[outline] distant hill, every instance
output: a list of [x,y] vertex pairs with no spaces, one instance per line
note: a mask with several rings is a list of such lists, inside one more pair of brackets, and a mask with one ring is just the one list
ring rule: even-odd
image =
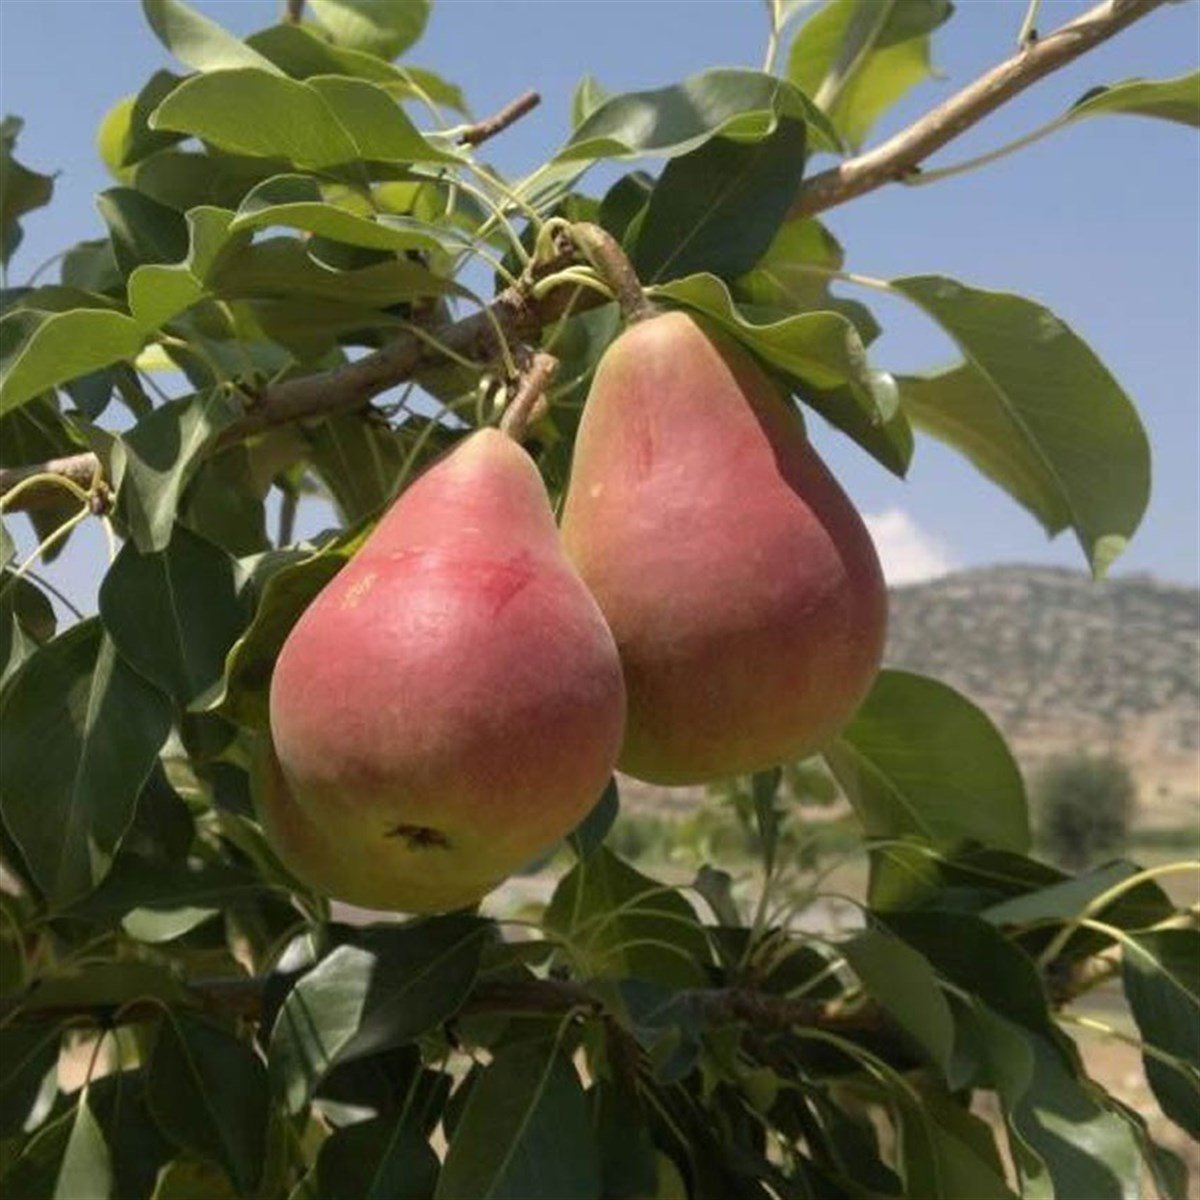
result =
[[1200,799],[1200,591],[1136,575],[1097,583],[1084,574],[1059,569],[1003,566],[959,572],[927,583],[893,589],[887,663],[933,675],[961,690],[981,706],[1004,731],[1027,773],[1056,752],[1113,750],[1123,757],[1138,777],[1144,819],[1152,824],[1196,821]]

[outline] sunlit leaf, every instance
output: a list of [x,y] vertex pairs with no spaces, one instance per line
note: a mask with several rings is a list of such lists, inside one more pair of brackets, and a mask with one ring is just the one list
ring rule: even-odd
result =
[[949,18],[954,8],[947,0],[832,0],[806,21],[794,38],[788,60],[787,78],[821,106],[852,148],[858,148],[879,118],[911,89],[931,75],[929,35]]
[[940,374],[899,379],[903,408],[918,426],[957,448],[1036,517],[1050,534],[1072,527],[1096,576],[1102,576],[1136,530],[1149,500],[1150,452],[1146,434],[1134,407],[1116,380],[1081,338],[1049,310],[1019,296],[973,289],[941,276],[894,279],[893,286],[925,310],[958,343],[966,362]]
[[1091,90],[1079,99],[1066,114],[1068,120],[1103,114],[1124,114],[1159,118],[1200,128],[1200,71],[1164,80],[1133,79]]
[[310,6],[315,16],[330,33],[335,44],[368,53],[387,60],[397,57],[421,36],[429,16],[432,0],[310,0]]
[[1019,851],[1029,848],[1030,835],[1025,791],[1018,768],[1000,734],[984,713],[952,689],[934,680],[907,672],[885,669],[849,726],[826,752],[826,758],[871,837],[916,837],[934,846],[948,848],[971,839],[989,847]]
[[183,63],[198,71],[207,72],[242,67],[271,71],[277,69],[269,61],[207,17],[179,0],[142,0],[143,11],[150,26],[163,45]]

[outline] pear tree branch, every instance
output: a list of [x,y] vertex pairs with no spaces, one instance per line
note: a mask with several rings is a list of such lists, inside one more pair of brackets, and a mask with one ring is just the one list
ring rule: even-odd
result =
[[[845,203],[895,181],[914,177],[923,161],[1031,85],[1088,52],[1162,5],[1167,0],[1106,0],[1023,48],[881,145],[810,178],[802,186],[789,216],[810,216]],[[217,444],[219,448],[281,424],[318,418],[359,408],[380,394],[442,360],[430,340],[406,331],[378,350],[332,370],[282,381],[267,388],[248,405],[244,416],[225,429]],[[496,329],[509,341],[530,340],[562,311],[566,286],[534,299],[531,279],[525,279],[499,293],[486,311],[432,331],[437,340],[458,354],[485,365],[497,352]],[[91,479],[98,463],[94,455],[84,454],[35,465],[0,469],[0,497],[34,474],[58,471],[70,477]],[[470,144],[476,144],[511,124],[537,103],[529,92],[495,115],[460,132],[460,139],[472,131]],[[47,492],[32,487],[8,507],[13,510],[43,506]],[[581,311],[603,301],[599,293],[573,294],[574,310]],[[549,265],[543,275],[564,263]]]
[[881,145],[804,181],[789,217],[811,216],[875,190],[891,182],[902,181],[918,171],[923,161],[1040,79],[1075,60],[1162,5],[1167,0],[1105,0],[1077,18],[1023,47],[1013,56],[993,68]]

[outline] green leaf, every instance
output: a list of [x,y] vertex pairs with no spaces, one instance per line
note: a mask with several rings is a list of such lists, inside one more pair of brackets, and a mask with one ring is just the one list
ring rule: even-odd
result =
[[644,92],[619,94],[604,101],[576,129],[552,162],[562,164],[647,155],[669,157],[689,153],[716,135],[743,141],[758,141],[774,131],[783,116],[804,119],[809,125],[810,149],[835,149],[838,139],[822,114],[799,91],[777,78],[752,70],[722,68],[691,76],[678,85]]
[[111,108],[102,120],[96,134],[96,143],[99,155],[115,178],[127,179],[128,169],[155,152],[177,144],[181,135],[151,130],[148,124],[149,116],[163,98],[181,82],[183,77],[161,69],[154,73],[136,96],[126,97]]
[[945,911],[890,912],[878,916],[888,930],[926,959],[941,977],[978,997],[992,1009],[1029,1030],[1054,1041],[1058,1035],[1048,1009],[1048,997],[1040,974],[1032,959],[988,923],[969,913]]
[[29,170],[16,160],[13,153],[23,122],[19,117],[7,116],[0,125],[0,264],[7,265],[23,236],[19,218],[49,203],[53,195],[54,178]]
[[[71,423],[63,418],[54,394],[49,393],[36,397],[0,418],[0,466],[25,466],[75,454],[87,448]],[[41,504],[27,513],[39,541],[47,537],[78,511],[81,504],[77,498],[60,490],[53,499]],[[63,537],[44,558],[43,562],[53,561],[69,539]]]
[[168,266],[150,262],[133,270],[128,281],[128,295],[131,312],[146,331],[156,330],[207,295],[209,277],[225,259],[244,250],[250,240],[249,233],[234,237],[231,228],[234,214],[225,209],[199,205],[187,214],[186,246],[173,256],[184,260]]
[[0,321],[0,362],[4,371],[0,382],[0,416],[14,409],[46,390],[117,361],[134,358],[141,349],[144,339],[138,323],[123,313],[101,308],[77,308],[61,312],[46,312],[28,308],[11,312]]
[[572,95],[571,110],[571,125],[574,130],[604,103],[611,97],[611,93],[606,89],[591,75],[586,75],[581,78]]
[[954,1022],[950,1008],[938,985],[933,969],[922,955],[881,928],[871,928],[838,945],[838,950],[846,959],[866,990],[923,1049],[944,1074],[948,1073],[954,1038]]
[[1162,80],[1132,79],[1090,90],[1069,109],[1066,116],[1069,121],[1100,114],[1125,114],[1159,118],[1200,128],[1200,71],[1190,74]]
[[808,20],[796,34],[789,56],[786,77],[821,107],[852,149],[859,148],[878,119],[913,87],[932,75],[929,35],[949,18],[954,8],[947,0],[833,0]]
[[127,276],[144,263],[176,262],[188,253],[188,230],[183,216],[175,210],[131,188],[120,187],[101,192],[97,197],[97,206],[108,228],[116,262],[122,275]]
[[309,169],[330,168],[362,160],[398,163],[458,161],[458,156],[439,149],[424,138],[388,93],[370,82],[328,76],[301,82],[259,70],[243,69],[193,76],[166,97],[152,116],[151,128],[193,134],[227,151],[261,157],[282,158]]
[[96,619],[79,623],[44,646],[22,667],[0,698],[0,723],[13,734],[0,761],[0,786],[4,823],[17,843],[39,887],[57,908],[90,892],[106,876],[118,844],[132,820],[138,795],[170,727],[170,705],[158,692],[122,663]]
[[29,1116],[43,1087],[43,1082],[48,1073],[57,1070],[61,1032],[58,1026],[28,1028],[11,1024],[0,1028],[0,1138],[7,1138],[20,1132]]
[[70,1197],[74,1200],[106,1200],[113,1195],[113,1170],[107,1145],[91,1109],[86,1089],[81,1095],[76,1106],[69,1136],[57,1176],[54,1194],[56,1199]]
[[936,847],[950,848],[969,839],[996,848],[1023,851],[1031,844],[1026,798],[1019,770],[999,732],[983,712],[945,684],[910,672],[883,670],[856,717],[824,755],[871,838],[915,837]]
[[567,840],[572,849],[580,860],[585,859],[600,847],[613,825],[619,813],[619,794],[617,782],[614,777],[608,783],[599,799],[580,824],[568,835]]
[[272,63],[209,19],[178,0],[142,0],[143,11],[150,26],[164,47],[183,63],[200,72],[210,72],[242,67],[270,71],[277,71]]
[[880,328],[868,308],[860,303],[833,296],[829,290],[832,275],[844,267],[844,249],[825,226],[813,218],[786,220],[750,271],[737,280],[734,287],[734,297],[762,308],[790,309],[796,311],[830,310],[843,313],[855,326],[867,346],[879,336]]
[[501,1048],[476,1081],[461,1119],[453,1134],[436,1192],[437,1200],[529,1200],[534,1196],[553,1197],[557,1200],[600,1200],[600,1169],[595,1139],[589,1123],[586,1099],[576,1071],[554,1040],[515,1043]]
[[172,1142],[223,1168],[241,1194],[253,1191],[262,1175],[270,1100],[266,1072],[252,1048],[221,1028],[205,1020],[180,1011],[169,1011],[161,1025],[149,1068],[148,1103],[155,1120]]
[[1134,934],[1125,944],[1122,958],[1124,990],[1139,1031],[1146,1044],[1178,1061],[1176,1066],[1148,1053],[1142,1056],[1146,1077],[1165,1115],[1196,1139],[1200,1139],[1200,932],[1193,929],[1167,929]]
[[200,206],[213,206],[225,209],[235,209],[247,192],[258,183],[288,168],[285,159],[232,155],[208,147],[205,152],[174,149],[163,150],[150,156],[136,166],[133,173],[133,184],[140,191],[182,212]]
[[588,1093],[599,1157],[604,1197],[657,1196],[657,1174],[654,1145],[648,1121],[636,1088],[627,1082],[600,1078]]
[[376,218],[368,218],[324,200],[318,181],[310,176],[280,175],[263,182],[247,194],[230,229],[235,232],[279,226],[299,229],[351,245],[398,252],[417,249],[456,251],[467,245],[467,240],[448,227],[431,224],[413,217],[384,214]]
[[257,610],[249,627],[227,655],[224,687],[212,696],[206,708],[248,728],[264,730],[268,728],[268,693],[275,660],[295,622],[320,591],[344,566],[364,536],[353,532],[340,542],[331,542],[316,552],[295,554],[264,581]]
[[150,1114],[146,1097],[145,1072],[141,1069],[132,1071],[119,1070],[91,1083],[88,1093],[89,1102],[109,1150],[114,1184],[114,1200],[150,1200],[159,1170],[174,1155],[174,1148],[159,1130]]
[[[430,77],[432,73],[396,66],[373,55],[334,44],[319,35],[310,27],[279,22],[246,38],[246,44],[272,61],[292,78],[304,80],[319,75],[339,75],[368,80],[386,86],[391,94],[407,97],[416,94],[412,85]],[[430,99],[453,107],[462,104],[461,94],[455,89],[434,78]]]
[[471,916],[452,915],[394,928],[379,927],[357,936],[357,944],[338,947],[300,980],[284,1002],[271,1033],[269,1057],[272,1080],[291,1113],[302,1111],[322,1077],[335,1065],[410,1041],[448,1018],[461,1006],[475,980],[484,939],[490,929],[489,924]]
[[335,45],[370,54],[385,60],[394,59],[419,39],[427,23],[431,7],[431,0],[309,0],[312,12],[330,34]]
[[390,1114],[337,1129],[321,1146],[316,1169],[319,1200],[433,1200],[440,1165],[438,1158],[411,1116]]
[[987,1068],[980,1084],[995,1088],[1003,1102],[1013,1149],[1025,1180],[1026,1194],[1035,1197],[1087,1197],[1092,1200],[1137,1200],[1139,1179],[1138,1148],[1127,1122],[1098,1103],[1093,1086],[1077,1079],[1057,1047],[1046,1036],[1028,1032],[1015,1022],[976,1003],[962,1012],[961,1032],[970,1037]]
[[707,940],[694,910],[679,893],[638,872],[603,846],[575,865],[559,883],[543,918],[546,929],[567,941],[581,973],[595,978],[622,978],[631,976],[678,986],[698,985],[704,982],[704,965],[711,961]]
[[456,284],[432,274],[422,263],[399,258],[348,271],[331,270],[312,259],[301,240],[285,237],[255,243],[234,256],[227,256],[209,278],[210,289],[224,299],[275,298],[285,301],[317,300],[344,301],[362,312],[374,308],[386,308],[405,300],[462,291]]
[[[1017,925],[1056,919],[1069,920],[1083,913],[1092,901],[1140,871],[1136,865],[1127,861],[1117,861],[1002,901],[987,908],[980,915],[995,925]],[[1111,903],[1094,915],[1097,920],[1122,928],[1146,927],[1172,916],[1174,908],[1169,899],[1151,879],[1125,891]]]
[[181,494],[202,456],[222,429],[238,415],[237,405],[224,391],[215,388],[209,392],[172,401],[156,409],[113,443],[111,451],[112,476],[118,488],[118,511],[126,522],[134,545],[145,554],[164,550],[170,541]]
[[101,585],[99,600],[100,615],[118,651],[126,663],[183,707],[222,678],[225,656],[245,625],[245,613],[237,592],[234,560],[219,548],[181,526],[176,526],[168,546],[162,552],[141,554],[133,543],[125,544]]
[[405,445],[390,426],[366,418],[360,412],[336,415],[305,432],[311,448],[309,458],[313,468],[332,493],[343,521],[347,526],[378,513],[393,497],[407,453]]
[[958,344],[967,361],[954,369],[927,377],[907,377],[900,380],[903,407],[918,426],[963,451],[979,469],[1029,510],[1051,535],[1072,526],[1096,576],[1102,576],[1137,528],[1149,498],[1150,447],[1136,411],[1121,387],[1087,345],[1050,310],[1015,295],[975,290],[941,276],[894,279],[893,286],[932,316]]
[[823,415],[853,436],[889,468],[903,474],[912,442],[903,438],[904,422],[896,422],[896,391],[890,377],[870,369],[864,346],[853,324],[843,316],[831,311],[788,313],[781,310],[742,310],[735,304],[725,284],[714,276],[701,274],[649,288],[650,293],[695,310],[716,323],[765,362],[784,374]]
[[730,281],[748,270],[762,257],[794,200],[804,169],[807,132],[805,121],[783,116],[772,133],[757,142],[740,142],[717,136],[688,154],[670,160],[654,188],[637,237],[633,259],[639,278],[647,284],[705,271]]

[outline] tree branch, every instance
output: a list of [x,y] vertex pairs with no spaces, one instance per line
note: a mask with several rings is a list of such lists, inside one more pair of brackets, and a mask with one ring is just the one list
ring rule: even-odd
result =
[[284,23],[299,25],[303,18],[303,12],[305,0],[284,0],[282,19]]
[[788,215],[793,218],[814,215],[913,174],[927,158],[1029,86],[1097,46],[1163,4],[1167,0],[1105,0],[1101,4],[1041,38],[992,69],[883,144],[805,181]]
[[529,113],[541,103],[541,97],[536,91],[528,90],[491,116],[463,128],[458,134],[457,142],[462,145],[476,146],[495,136]]
[[[800,1026],[847,1032],[879,1032],[888,1026],[884,1013],[872,1004],[844,1010],[829,1002],[783,997],[742,988],[700,988],[678,992],[678,1004],[705,1025],[717,1025],[737,1021],[752,1025],[761,1033],[781,1032]],[[454,1018],[499,1014],[532,1016],[565,1014],[574,1009],[598,1013],[606,1012],[602,1000],[580,983],[554,979],[481,980]],[[162,1011],[161,1001],[106,1002],[100,1001],[38,1006],[36,988],[26,993],[0,1000],[0,1019],[22,1025],[36,1025],[88,1020],[100,1025],[144,1020]],[[262,1016],[265,999],[275,976],[196,979],[185,986],[196,1007],[209,1012],[255,1020]]]

